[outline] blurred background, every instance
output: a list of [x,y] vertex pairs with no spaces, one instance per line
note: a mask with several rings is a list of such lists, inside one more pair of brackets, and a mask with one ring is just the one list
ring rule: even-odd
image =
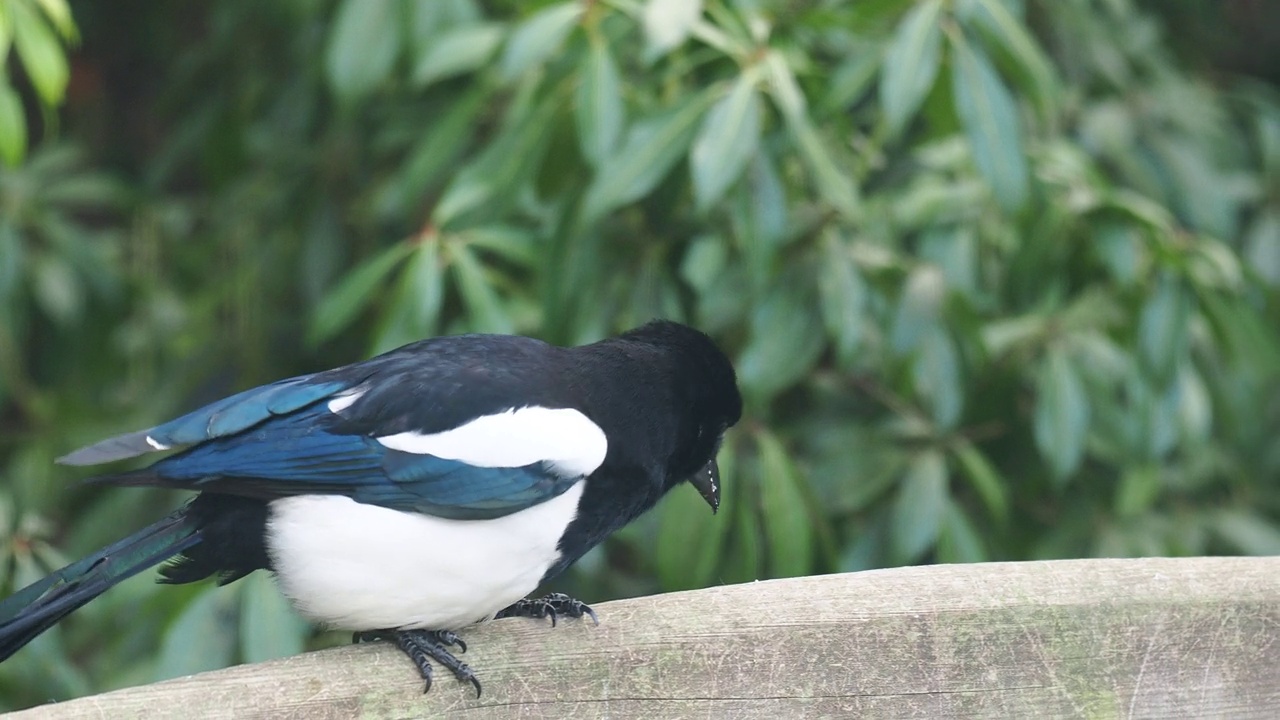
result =
[[[87,487],[53,458],[98,438],[148,426],[241,388],[354,361],[424,336],[471,331],[528,333],[559,344],[588,342],[662,315],[709,331],[737,362],[748,410],[724,447],[725,505],[714,519],[694,491],[681,489],[554,584],[589,601],[766,578],[926,563],[1143,555],[1280,554],[1280,4],[1263,0],[308,0],[185,3],[0,0],[0,594],[151,521],[185,498],[173,492]],[[148,573],[105,595],[0,667],[0,707],[24,706],[345,641],[298,621],[264,575],[227,586],[156,587]]]

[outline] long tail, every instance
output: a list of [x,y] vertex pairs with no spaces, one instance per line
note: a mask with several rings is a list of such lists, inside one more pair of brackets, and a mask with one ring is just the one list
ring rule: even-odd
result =
[[115,585],[140,572],[165,561],[197,545],[201,540],[199,526],[189,520],[187,508],[183,508],[128,537],[53,573],[0,602],[0,661],[5,660],[60,620]]

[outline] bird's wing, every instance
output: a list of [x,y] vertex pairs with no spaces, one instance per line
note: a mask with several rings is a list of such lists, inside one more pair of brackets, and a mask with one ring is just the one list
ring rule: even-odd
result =
[[142,470],[101,478],[104,482],[126,485],[153,485],[270,498],[307,494],[341,494],[362,502],[456,519],[480,519],[506,515],[555,497],[595,470],[604,460],[608,444],[603,432],[585,414],[552,399],[535,363],[515,372],[506,364],[496,371],[455,353],[450,361],[435,362],[429,357],[387,356],[326,373],[289,379],[238,394],[151,429],[107,440],[64,457],[67,464],[94,464],[174,447],[187,448]]

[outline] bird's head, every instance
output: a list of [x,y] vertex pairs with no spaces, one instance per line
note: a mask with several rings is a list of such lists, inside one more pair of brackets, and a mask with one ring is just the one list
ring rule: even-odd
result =
[[667,466],[667,489],[687,480],[716,512],[720,503],[720,475],[716,457],[725,431],[740,420],[742,409],[742,400],[737,384],[735,371],[728,358],[707,335],[693,328],[674,322],[660,320],[651,322],[627,333],[621,337],[661,346],[666,350],[677,378],[675,398],[681,418],[677,431],[676,446]]

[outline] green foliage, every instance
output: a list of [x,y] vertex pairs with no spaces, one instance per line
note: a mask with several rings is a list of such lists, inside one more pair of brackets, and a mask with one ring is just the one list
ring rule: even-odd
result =
[[[74,36],[57,0],[0,0],[0,59],[13,55],[0,89],[0,257],[0,575],[7,591],[154,518],[180,500],[167,493],[78,487],[51,459],[82,443],[139,427],[249,385],[351,361],[427,335],[468,331],[524,332],[562,343],[586,342],[661,315],[708,329],[735,359],[749,408],[723,448],[724,504],[716,519],[685,489],[585,559],[559,585],[591,599],[769,577],[919,563],[1116,555],[1280,552],[1280,185],[1280,102],[1274,88],[1242,78],[1200,78],[1179,64],[1154,18],[1128,0],[885,0],[850,2],[616,0],[540,3],[448,1],[149,5],[135,19],[92,4],[77,12],[89,48],[79,60],[107,85],[64,108],[65,142],[44,138],[26,158],[24,92],[48,108],[62,99],[68,67],[56,38]],[[261,578],[226,587],[157,588],[141,577],[108,594],[0,669],[0,693],[13,706],[293,651],[335,640],[311,636]],[[137,88],[119,79],[141,63],[156,75]]]

